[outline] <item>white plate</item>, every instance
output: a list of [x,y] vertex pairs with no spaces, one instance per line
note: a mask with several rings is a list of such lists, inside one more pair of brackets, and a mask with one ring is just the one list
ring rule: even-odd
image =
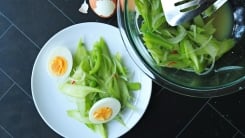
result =
[[126,50],[124,46],[118,29],[112,26],[100,23],[83,23],[74,25],[64,29],[56,34],[44,45],[36,59],[33,69],[32,74],[31,83],[32,91],[32,95],[37,109],[43,120],[56,132],[62,136],[68,138],[90,138],[101,137],[101,135],[92,131],[83,124],[67,116],[66,111],[69,109],[73,109],[76,105],[67,97],[59,92],[56,85],[55,81],[51,78],[47,72],[47,56],[50,49],[54,46],[60,45],[68,47],[73,54],[77,46],[78,42],[81,37],[90,50],[94,42],[99,40],[100,37],[103,37],[107,43],[112,54],[114,54],[117,52],[121,53],[123,60],[131,73],[132,73],[132,81],[141,82],[142,88],[138,91],[134,93],[135,99],[132,103],[136,106],[137,110],[133,110],[127,109],[123,114],[123,119],[126,123],[127,127],[126,127],[115,121],[111,121],[108,125],[108,132],[109,138],[113,138],[118,137],[124,134],[130,130],[140,119],[143,115],[148,105],[150,99],[151,93],[152,83],[151,79],[142,72],[134,63],[131,59]]

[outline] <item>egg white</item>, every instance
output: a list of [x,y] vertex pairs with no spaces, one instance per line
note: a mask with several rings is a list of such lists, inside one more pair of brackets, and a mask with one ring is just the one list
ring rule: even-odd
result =
[[[108,98],[104,98],[96,102],[91,108],[89,112],[89,120],[93,123],[97,124],[106,123],[110,121],[120,112],[121,106],[120,102],[116,99],[111,97],[106,97]],[[104,107],[108,107],[112,109],[112,114],[110,118],[106,120],[102,121],[95,119],[93,115],[95,111],[101,108],[103,108]]]

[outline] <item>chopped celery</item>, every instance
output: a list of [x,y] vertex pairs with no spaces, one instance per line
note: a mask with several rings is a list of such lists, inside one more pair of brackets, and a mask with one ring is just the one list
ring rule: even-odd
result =
[[136,82],[131,82],[133,83],[127,83],[127,86],[129,90],[139,90],[141,88],[141,84]]
[[108,133],[106,129],[107,129],[107,126],[104,124],[95,124],[95,130],[102,135],[102,138],[107,138],[108,137]]
[[84,98],[89,94],[95,92],[99,92],[106,93],[106,92],[99,89],[87,86],[85,86],[73,84],[64,83],[64,84],[60,86],[60,88],[61,92],[62,92],[67,95],[70,96],[77,98]]
[[[161,1],[155,0],[135,0],[135,4],[139,13],[143,20],[140,25],[140,29],[145,45],[155,62],[157,66],[180,69],[185,70],[191,70],[198,74],[204,74],[210,71],[214,65],[215,62],[226,53],[234,46],[235,40],[228,38],[221,40],[215,38],[216,29],[213,23],[214,19],[210,17],[204,18],[200,15],[196,16],[193,20],[183,24],[175,27],[169,26],[165,20],[162,8]],[[204,13],[209,15],[210,8]]]
[[87,50],[86,50],[84,45],[85,45],[81,39],[78,44],[77,50],[76,51],[74,55],[73,56],[73,63],[74,63],[73,67],[77,67],[81,62],[83,58],[83,57],[87,56],[88,52],[87,54]]
[[[139,82],[131,82],[128,73],[127,69],[124,65],[120,54],[118,53],[114,55],[111,54],[106,43],[102,37],[99,41],[95,42],[91,51],[87,49],[85,44],[81,39],[79,42],[76,50],[73,56],[74,60],[73,71],[67,81],[63,83],[59,86],[60,91],[64,94],[73,98],[77,106],[77,109],[71,109],[66,112],[68,116],[77,120],[85,124],[89,128],[94,131],[100,133],[104,138],[108,138],[107,129],[107,124],[93,124],[89,119],[89,111],[93,104],[99,100],[106,97],[113,97],[119,100],[122,107],[120,111],[128,107],[132,109],[135,107],[131,103],[132,98],[133,100],[133,95],[132,91],[140,90],[141,86]],[[119,113],[114,119],[123,125],[125,125],[120,115],[121,111]]]

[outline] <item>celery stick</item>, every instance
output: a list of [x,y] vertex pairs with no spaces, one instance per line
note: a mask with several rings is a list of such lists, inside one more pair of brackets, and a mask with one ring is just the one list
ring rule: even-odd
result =
[[141,84],[137,82],[131,82],[127,83],[127,86],[130,91],[138,90],[141,89]]
[[96,92],[106,93],[105,91],[95,88],[87,86],[76,85],[72,84],[64,83],[66,84],[61,85],[60,88],[61,92],[62,92],[67,95],[72,97],[79,98],[85,98],[88,94]]
[[73,63],[74,63],[73,67],[77,67],[80,63],[83,58],[83,57],[87,56],[88,53],[85,47],[85,45],[83,41],[81,39],[78,44],[77,50],[76,51],[74,55],[73,56]]

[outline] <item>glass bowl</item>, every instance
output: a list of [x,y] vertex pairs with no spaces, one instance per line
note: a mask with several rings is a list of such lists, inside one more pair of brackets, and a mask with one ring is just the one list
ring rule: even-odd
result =
[[[207,72],[202,74],[196,73],[192,71],[159,66],[154,59],[152,55],[146,47],[145,42],[142,37],[141,26],[144,20],[139,14],[138,10],[135,5],[135,0],[119,0],[117,7],[117,14],[118,26],[123,40],[126,48],[134,62],[138,65],[140,69],[146,73],[153,81],[170,90],[179,94],[196,97],[204,97],[202,98],[222,96],[233,93],[239,91],[243,90],[245,87],[245,0],[241,0],[237,1],[229,0],[225,5],[229,7],[230,11],[230,18],[225,18],[225,20],[219,22],[218,26],[222,26],[224,24],[231,23],[230,27],[230,31],[227,36],[231,38],[235,41],[235,46],[217,60],[211,70]],[[220,29],[227,29],[227,26],[226,26],[222,28]],[[151,6],[150,4],[147,6]],[[218,16],[214,18],[218,18]]]

